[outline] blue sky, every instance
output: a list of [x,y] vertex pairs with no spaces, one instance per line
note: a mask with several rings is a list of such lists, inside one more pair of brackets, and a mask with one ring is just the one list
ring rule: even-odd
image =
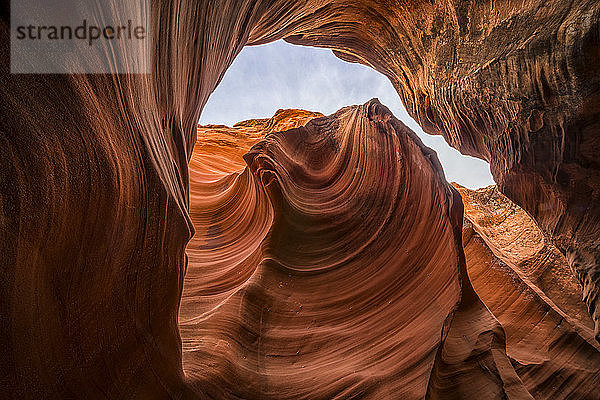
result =
[[442,137],[425,134],[405,110],[394,88],[385,76],[363,65],[345,62],[335,57],[331,51],[317,48],[290,45],[280,40],[266,45],[245,47],[225,74],[224,78],[210,98],[204,109],[200,120],[201,124],[224,124],[229,126],[246,119],[271,117],[279,108],[298,108],[330,114],[347,105],[364,103],[375,96],[392,111],[395,116],[416,132],[426,145],[436,151],[445,171],[447,180],[457,182],[469,188],[483,187],[494,183],[487,163],[475,158],[462,155],[446,143]]

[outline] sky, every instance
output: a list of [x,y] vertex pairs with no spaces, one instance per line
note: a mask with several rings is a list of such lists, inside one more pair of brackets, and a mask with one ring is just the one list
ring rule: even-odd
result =
[[444,169],[448,182],[453,181],[472,189],[483,187],[494,184],[487,162],[469,156],[465,156],[449,146],[441,136],[435,136],[424,133],[417,123],[409,116],[393,86],[385,76],[368,67],[358,64],[345,62],[334,56],[330,50],[292,45],[282,41],[278,41],[264,45],[244,47],[205,106],[200,119],[200,124],[222,124],[230,126],[242,120],[271,117],[278,109],[296,108],[319,112],[328,115],[347,105],[362,104],[373,98],[377,98],[392,111],[395,116],[416,132],[424,144],[436,151]]

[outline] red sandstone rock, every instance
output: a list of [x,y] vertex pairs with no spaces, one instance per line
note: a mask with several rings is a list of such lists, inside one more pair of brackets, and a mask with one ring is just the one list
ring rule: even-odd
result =
[[[196,127],[203,105],[243,46],[285,38],[290,42],[333,48],[342,59],[370,65],[390,78],[410,112],[428,133],[440,133],[460,151],[489,160],[499,189],[531,215],[546,236],[564,255],[583,285],[583,293],[598,334],[600,327],[598,247],[600,216],[598,157],[600,146],[598,138],[600,102],[599,36],[600,4],[594,0],[559,1],[511,0],[502,2],[322,1],[152,2],[152,73],[147,75],[10,75],[7,63],[10,56],[8,8],[3,6],[0,21],[0,99],[0,275],[0,334],[1,396],[11,398],[175,398],[195,395],[184,383],[177,318],[186,265],[185,247],[194,230],[189,213],[188,164],[196,137]],[[444,353],[436,365],[433,391],[451,387],[444,382]],[[108,4],[102,12],[111,18]],[[467,395],[456,388],[454,396]]]
[[463,239],[469,277],[477,293],[501,323],[506,333],[506,351],[523,383],[535,398],[546,399],[595,399],[600,378],[600,346],[595,340],[593,334],[594,324],[587,314],[581,291],[564,258],[556,248],[545,241],[539,229],[528,215],[499,192],[495,186],[473,191],[459,187],[465,206],[465,222],[463,230]]
[[[249,167],[219,180],[206,183],[203,165],[222,151],[207,148],[215,142],[207,136],[199,142],[192,159],[190,181],[192,200],[191,216],[198,232],[188,247],[189,263],[180,310],[184,371],[195,391],[217,398],[404,398],[448,398],[460,393],[479,393],[488,398],[508,394],[515,398],[530,398],[504,352],[504,334],[500,325],[474,293],[466,275],[461,243],[462,206],[458,194],[445,182],[436,156],[408,129],[375,100],[362,106],[348,107],[331,116],[312,120],[304,127],[269,135],[253,146],[245,157]],[[218,141],[227,151],[240,135],[237,128],[220,135]]]

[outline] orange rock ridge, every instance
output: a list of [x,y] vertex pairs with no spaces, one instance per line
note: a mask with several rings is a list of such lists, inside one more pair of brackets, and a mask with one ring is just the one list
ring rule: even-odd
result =
[[[459,187],[465,201],[466,223],[462,232],[469,278],[460,268],[461,251],[452,232],[460,221],[435,213],[441,205],[414,208],[408,204],[423,204],[431,187],[421,178],[428,163],[435,177],[438,169],[430,151],[409,149],[421,142],[375,100],[360,107],[348,107],[329,117],[315,119],[303,128],[267,135],[244,157],[249,166],[219,181],[204,182],[202,173],[192,167],[190,179],[193,199],[197,188],[213,187],[214,196],[200,195],[197,199],[214,198],[210,206],[193,201],[192,218],[198,231],[187,249],[190,257],[180,312],[184,367],[191,385],[200,393],[219,398],[314,398],[358,396],[362,398],[448,398],[460,393],[485,393],[485,399],[502,393],[513,398],[530,398],[529,392],[559,398],[592,398],[599,371],[589,362],[600,356],[593,340],[593,324],[587,315],[578,286],[560,253],[545,243],[539,230],[525,213],[495,191],[472,191]],[[432,289],[446,273],[458,291],[443,310],[440,290],[418,290],[421,285]],[[568,297],[552,286],[550,293],[563,311],[544,293],[543,278],[563,275],[563,287],[574,292]],[[422,341],[428,336],[438,351],[434,358],[416,363],[419,347],[410,340]],[[213,142],[207,134],[198,144],[190,165],[201,165],[216,152],[207,153],[205,144]],[[472,226],[486,226],[490,243],[503,257],[497,258]],[[241,146],[247,141],[234,127],[219,132]],[[414,315],[397,312],[410,306],[421,305]],[[377,176],[398,164],[397,176]],[[385,214],[386,203],[395,201],[395,214]],[[560,322],[567,312],[582,320]],[[438,321],[421,319],[432,312],[438,313]],[[441,255],[452,247],[456,253],[446,259]],[[440,216],[448,228],[436,229]],[[529,321],[536,321],[546,319],[532,330]],[[429,263],[423,272],[409,272]],[[232,338],[230,332],[248,332]],[[438,239],[449,234],[446,245]],[[385,154],[398,154],[387,162]],[[509,230],[519,241],[505,236]],[[420,200],[411,199],[418,190]],[[526,232],[514,232],[515,225]],[[548,375],[555,381],[547,386]],[[199,127],[204,132],[214,127]]]
[[587,313],[580,286],[571,272],[566,260],[555,247],[547,242],[539,229],[526,213],[500,193],[495,186],[474,191],[455,185],[462,195],[465,206],[465,221],[463,229],[463,240],[469,276],[477,293],[506,330],[506,351],[528,391],[537,399],[595,399],[600,378],[600,346],[594,338],[594,324]]
[[[339,137],[359,135],[364,126],[361,108],[374,108],[377,112],[366,111],[367,120],[394,119],[374,101],[356,109],[346,108],[332,116],[311,121],[307,127],[275,134],[269,127],[269,119],[238,123],[232,128],[204,126],[191,163],[192,220],[198,230],[187,251],[190,258],[180,310],[184,368],[191,384],[198,392],[221,398],[232,396],[278,398],[331,396],[338,388],[335,384],[359,373],[347,395],[378,398],[399,395],[411,398],[445,398],[467,392],[491,393],[489,381],[477,387],[477,365],[465,359],[457,366],[444,360],[457,358],[463,351],[475,352],[475,342],[464,342],[475,321],[493,331],[491,346],[478,351],[507,354],[506,362],[492,356],[490,367],[505,370],[499,377],[506,385],[500,392],[518,398],[570,398],[593,399],[600,374],[600,347],[593,338],[594,326],[581,299],[581,289],[560,252],[546,241],[530,216],[492,187],[474,191],[456,185],[465,203],[465,222],[462,232],[468,277],[477,294],[462,294],[470,306],[460,305],[445,329],[445,338],[434,361],[424,365],[431,375],[421,385],[421,392],[406,382],[404,377],[384,378],[385,362],[373,360],[371,366],[358,363],[349,372],[345,360],[351,360],[353,352],[379,353],[375,344],[361,345],[362,340],[369,344],[369,334],[350,330],[354,319],[370,318],[377,325],[388,318],[373,297],[388,291],[378,284],[390,279],[386,273],[406,275],[407,262],[400,259],[382,266],[372,265],[380,276],[370,274],[371,285],[347,272],[364,251],[370,265],[372,253],[363,249],[351,260],[328,268],[332,256],[346,254],[329,240],[342,240],[340,249],[360,247],[360,234],[354,246],[350,240],[353,229],[341,218],[326,218],[327,209],[317,200],[326,193],[313,184],[307,198],[295,198],[305,209],[310,203],[321,217],[293,217],[285,204],[306,178],[297,168],[314,171],[314,160],[322,162],[323,150],[345,161],[337,166],[352,172],[349,185],[360,176],[388,168],[367,166],[381,157],[361,160],[367,165],[353,169],[344,153],[356,151],[350,144],[340,150]],[[244,151],[251,150],[245,158],[250,168],[233,167],[231,175],[218,181],[205,179],[203,167],[218,154],[232,162]],[[344,355],[338,368],[320,366],[321,351],[315,353],[313,341],[320,339],[331,355],[332,344],[325,338],[334,334]],[[346,313],[323,307],[320,291],[338,296],[344,289],[344,277],[351,295],[340,304]],[[376,214],[351,201],[359,209],[345,208],[343,212],[362,227],[370,226]],[[398,340],[414,352],[409,332],[387,327],[388,340]],[[348,143],[372,143],[365,153],[386,154],[394,151],[378,150],[378,136],[371,142],[368,137]],[[356,190],[381,187],[383,201],[397,197],[384,190],[385,186],[366,180]],[[415,373],[417,366],[405,358],[395,358],[389,350],[381,352],[399,368],[408,362]],[[319,178],[335,186],[345,179],[320,163],[316,171],[333,173],[338,179]],[[416,298],[401,290],[390,303],[399,305]],[[349,327],[340,330],[326,321],[333,314]],[[230,336],[231,332],[255,332],[244,341]],[[301,179],[286,195],[284,179]],[[288,171],[278,156],[290,157],[295,169]],[[436,310],[439,298],[418,301]],[[353,296],[362,296],[364,306],[353,309]],[[370,306],[375,306],[376,314],[360,316]],[[293,267],[300,260],[311,263],[312,267]],[[282,221],[303,221],[278,229]],[[319,391],[305,382],[306,378],[318,383]],[[318,114],[310,114],[296,125],[300,126]],[[322,230],[329,239],[312,238]],[[286,110],[287,118],[292,118],[298,110]],[[247,127],[256,128],[251,134],[239,132]],[[390,220],[385,221],[385,230],[394,229]],[[271,168],[281,164],[283,175]],[[339,270],[337,279],[325,277]],[[347,198],[332,197],[342,205]],[[382,206],[369,205],[369,209],[379,210]],[[403,317],[400,313],[395,320],[397,326]],[[353,192],[348,199],[362,197]],[[277,253],[288,262],[277,261]],[[301,272],[315,269],[311,276]],[[373,240],[387,236],[380,232]],[[454,373],[451,382],[444,375]],[[212,197],[211,204],[201,201]],[[368,274],[362,265],[358,271]]]
[[[313,389],[324,398],[395,396],[395,388],[408,396],[435,398],[595,398],[597,361],[595,353],[600,335],[600,175],[598,131],[600,127],[600,3],[595,0],[533,0],[428,2],[359,0],[198,2],[165,0],[151,3],[151,72],[147,74],[10,74],[10,10],[4,6],[0,21],[0,218],[0,364],[0,398],[56,398],[202,398],[210,394],[287,397]],[[335,159],[299,152],[293,135],[273,134],[247,156],[250,169],[230,176],[229,172],[245,165],[217,155],[210,164],[189,166],[197,136],[197,123],[205,103],[243,47],[279,40],[332,49],[339,58],[368,65],[389,78],[409,112],[428,133],[439,134],[460,151],[489,161],[499,190],[532,217],[546,239],[542,247],[510,235],[518,226],[478,217],[470,221],[479,239],[470,239],[463,259],[461,201],[436,171],[435,157],[375,104],[346,110],[325,121],[341,121],[354,129],[316,124],[307,139],[353,137],[399,137],[398,142],[357,141],[345,154],[363,166],[386,165],[375,177],[399,177],[392,182],[376,181],[389,195],[382,199],[366,185],[341,185],[313,193],[332,172],[349,184],[347,170],[311,170]],[[329,266],[341,253],[321,254],[319,246],[333,243],[347,253],[376,250],[372,261],[359,267],[347,261],[362,285],[345,276],[333,288],[324,280],[292,292],[281,274],[289,270],[310,281],[320,274],[337,277],[342,268],[319,271],[291,243],[279,239],[304,229],[314,235],[298,243]],[[345,205],[358,218],[378,217],[366,204],[400,204],[384,223],[357,227],[338,215],[334,199],[352,192],[360,193]],[[421,283],[429,283],[414,294],[420,298],[390,314],[384,304],[400,294],[387,286]],[[366,247],[355,246],[376,227],[396,232],[395,240],[409,242],[417,233],[426,238],[399,250],[386,237]],[[315,318],[318,328],[311,337],[300,329],[303,319],[292,318],[296,296],[311,292],[303,315]],[[406,352],[407,341],[394,348],[387,332],[414,339],[404,321],[409,314],[422,333],[419,348]],[[414,250],[405,266],[427,272],[422,276],[373,274],[375,269],[397,270],[402,249]],[[499,291],[487,293],[481,283],[492,278],[509,291],[508,276],[520,283],[506,302]],[[331,298],[339,288],[340,295],[355,296],[364,314],[351,313]],[[289,363],[298,350],[309,361],[298,371]],[[483,266],[488,259],[508,265],[505,275]],[[328,228],[351,229],[347,241],[337,241]],[[118,20],[117,10],[106,2],[99,17]],[[477,264],[480,272],[471,291],[466,269]],[[301,336],[307,344],[303,350],[284,340]],[[576,302],[581,293],[594,329]],[[328,334],[335,346],[328,354],[321,340]],[[570,268],[558,267],[558,255],[550,245],[555,245]],[[364,149],[382,149],[381,158],[365,156]],[[223,239],[191,242],[195,229],[200,237]],[[400,154],[406,171],[392,166]],[[192,174],[207,185],[190,186]],[[571,268],[581,292],[566,275]],[[529,335],[520,322],[534,323]],[[365,345],[384,352],[365,353]],[[364,336],[350,335],[363,327]],[[81,57],[82,66],[95,61]]]

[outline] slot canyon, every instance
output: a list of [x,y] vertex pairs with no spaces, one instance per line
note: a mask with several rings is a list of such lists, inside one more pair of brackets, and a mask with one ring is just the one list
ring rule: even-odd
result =
[[[150,2],[150,74],[11,74],[11,23],[9,6],[3,3],[1,23],[0,148],[0,398],[12,399],[489,399],[600,399],[600,158],[600,32],[600,4],[595,0],[455,0],[437,1],[159,0]],[[447,181],[436,153],[376,99],[325,115],[318,110],[280,109],[270,118],[243,120],[232,126],[198,124],[204,106],[243,47],[282,40],[292,44],[330,49],[342,60],[369,66],[389,79],[409,113],[428,134],[439,135],[460,152],[489,162],[496,185],[474,190]],[[119,9],[110,1],[101,4],[106,16]]]

